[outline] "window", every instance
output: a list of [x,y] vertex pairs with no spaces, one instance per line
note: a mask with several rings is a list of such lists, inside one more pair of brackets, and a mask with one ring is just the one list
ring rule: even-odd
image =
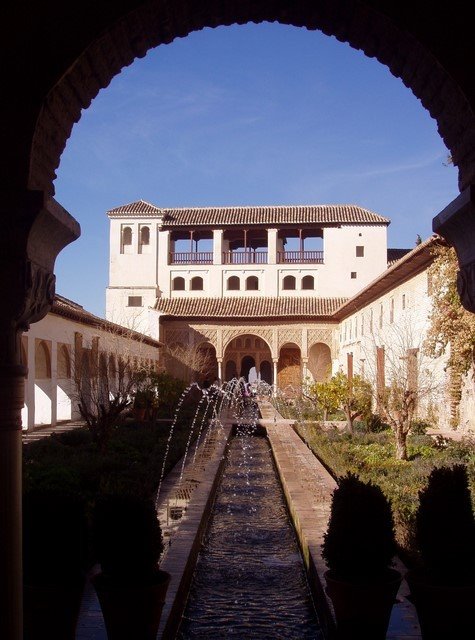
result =
[[128,306],[131,307],[142,307],[142,296],[129,296],[128,299]]
[[310,275],[309,275],[302,277],[302,289],[305,290],[313,290],[314,288],[314,277]]
[[203,290],[203,278],[198,276],[191,278],[191,290],[195,291],[198,290]]
[[142,226],[140,230],[140,244],[143,245],[149,245],[150,243],[150,228],[147,226]]
[[394,298],[391,298],[390,301],[390,306],[389,321],[391,325],[394,321]]
[[132,245],[132,228],[129,226],[123,226],[121,233],[121,252],[123,253],[130,252]]
[[183,277],[175,277],[172,282],[172,289],[175,291],[181,291],[185,290],[185,281]]
[[364,257],[364,246],[356,246],[356,257]]
[[227,281],[227,290],[240,290],[240,281],[239,277],[235,276],[231,276]]
[[406,294],[402,294],[402,309],[405,310],[406,306]]
[[258,290],[259,288],[259,281],[257,277],[255,276],[249,276],[246,280],[246,290]]
[[283,282],[283,289],[286,290],[295,290],[296,288],[296,278],[293,276],[289,275],[284,277]]
[[357,272],[351,272],[351,276],[350,274],[351,279],[356,279],[357,277]]
[[383,322],[384,312],[383,305],[381,302],[380,306],[379,319],[379,328],[381,329],[383,326]]

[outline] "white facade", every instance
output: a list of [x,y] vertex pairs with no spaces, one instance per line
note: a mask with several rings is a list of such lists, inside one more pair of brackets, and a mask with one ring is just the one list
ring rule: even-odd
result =
[[[387,266],[387,219],[353,206],[348,214],[346,207],[309,207],[305,220],[292,208],[284,208],[281,228],[261,220],[263,208],[243,208],[239,210],[240,217],[250,219],[251,223],[242,222],[227,209],[199,209],[195,211],[196,225],[192,228],[180,209],[162,210],[142,201],[110,211],[110,275],[106,298],[106,318],[119,323],[137,323],[141,330],[149,332],[146,309],[154,306],[157,298],[235,297],[245,295],[251,297],[301,296],[331,298],[352,296],[381,273]],[[324,221],[329,208],[335,219]],[[298,247],[294,251],[286,249],[293,244]]]
[[28,367],[28,375],[25,383],[25,405],[22,412],[22,421],[23,429],[30,429],[36,426],[57,424],[58,422],[72,420],[79,418],[77,406],[77,392],[74,380],[76,364],[85,353],[95,353],[98,358],[105,354],[111,376],[120,355],[126,354],[134,359],[137,363],[157,367],[159,360],[159,343],[151,339],[123,329],[85,312],[83,308],[57,296],[52,310],[45,318],[31,325],[30,329],[22,336],[22,351],[23,361]]
[[[162,209],[141,201],[109,211],[111,242],[110,284],[107,293],[107,317],[141,323],[142,331],[155,332],[166,345],[204,346],[215,354],[218,379],[228,379],[228,374],[242,375],[243,362],[251,362],[253,374],[283,389],[342,370],[389,383],[397,366],[417,366],[417,388],[428,387],[418,400],[418,417],[425,418],[434,408],[439,426],[449,426],[450,404],[447,395],[446,356],[436,360],[426,357],[423,346],[431,303],[428,287],[427,270],[432,261],[430,239],[411,250],[387,250],[387,219],[357,207],[340,206],[211,208],[207,209]],[[468,376],[464,383],[460,413],[460,428],[475,429],[473,381]],[[147,307],[154,307],[160,316],[160,334],[156,333],[157,318],[148,314]],[[267,344],[265,353],[245,346]]]

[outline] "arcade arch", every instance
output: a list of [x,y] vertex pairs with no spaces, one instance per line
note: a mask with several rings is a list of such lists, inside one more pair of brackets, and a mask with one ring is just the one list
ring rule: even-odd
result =
[[331,369],[332,363],[330,347],[324,343],[316,343],[309,348],[308,355],[308,361],[307,370],[315,382],[322,382],[329,379],[331,376]]
[[288,342],[281,346],[279,353],[279,358],[277,368],[278,374],[278,387],[280,391],[289,397],[293,397],[297,395],[302,385],[302,369],[301,352],[299,346],[294,343]]
[[273,374],[271,364],[272,360],[270,347],[265,340],[254,334],[249,334],[243,333],[230,341],[224,350],[223,369],[225,374],[226,382],[235,377],[243,377],[250,382],[261,380],[265,380],[269,384],[273,384]]

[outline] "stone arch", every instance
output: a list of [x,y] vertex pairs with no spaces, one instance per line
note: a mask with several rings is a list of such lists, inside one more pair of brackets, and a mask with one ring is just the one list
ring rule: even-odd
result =
[[215,346],[210,341],[204,341],[197,345],[196,344],[197,359],[197,363],[199,366],[199,370],[197,373],[198,381],[203,382],[207,380],[211,384],[218,379],[218,365]]
[[[268,21],[303,27],[331,35],[385,64],[395,77],[401,78],[437,122],[439,132],[459,169],[459,185],[464,189],[475,177],[475,115],[469,100],[470,92],[461,88],[470,81],[461,73],[456,73],[458,58],[439,45],[436,31],[437,15],[424,19],[433,28],[428,30],[409,12],[404,11],[399,5],[372,6],[368,3],[351,0],[335,0],[331,3],[283,2],[276,3],[269,0],[258,3],[217,3],[206,1],[192,7],[184,0],[165,5],[158,0],[136,6],[123,7],[122,16],[112,8],[101,16],[100,28],[91,20],[89,25],[82,24],[81,43],[90,42],[89,46],[69,49],[56,72],[55,81],[35,117],[31,113],[32,131],[30,162],[23,165],[29,168],[28,186],[54,193],[53,182],[60,157],[74,124],[100,90],[108,85],[113,77],[139,57],[143,57],[148,50],[205,27]],[[448,11],[443,5],[440,12]]]
[[331,378],[331,369],[332,361],[330,348],[327,344],[319,342],[312,345],[309,349],[308,353],[309,355],[307,369],[315,382],[321,382]]
[[228,362],[233,361],[233,369],[238,377],[243,376],[247,378],[252,368],[251,376],[252,381],[260,379],[260,363],[264,361],[272,361],[271,348],[267,340],[257,332],[243,328],[236,332],[229,337],[224,347],[223,352],[224,372],[225,370],[227,380],[232,379],[227,377],[229,367]]
[[279,358],[277,368],[277,383],[280,391],[289,397],[296,397],[300,390],[302,383],[302,364],[300,347],[296,343],[287,342],[279,349]]

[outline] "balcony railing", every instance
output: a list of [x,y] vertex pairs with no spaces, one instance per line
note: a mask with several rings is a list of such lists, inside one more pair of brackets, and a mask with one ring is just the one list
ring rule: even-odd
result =
[[303,264],[307,263],[318,264],[322,264],[324,261],[324,251],[282,251],[278,253],[278,262],[281,264]]
[[267,264],[267,251],[258,251],[260,252],[252,251],[227,251],[223,253],[223,264],[237,264],[241,265],[248,264]]
[[206,251],[208,252],[170,252],[169,257],[169,264],[194,265],[213,264],[213,252]]

